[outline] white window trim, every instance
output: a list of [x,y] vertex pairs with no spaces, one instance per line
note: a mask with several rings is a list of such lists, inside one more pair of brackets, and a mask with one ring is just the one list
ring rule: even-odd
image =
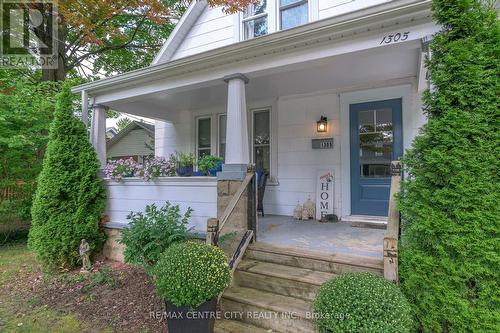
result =
[[299,0],[293,3],[292,3],[282,6],[279,3],[280,0],[278,0],[277,4],[278,24],[279,30],[282,30],[281,25],[281,11],[289,9],[300,6],[307,3],[308,15],[308,22],[310,22],[310,18],[309,14],[310,8],[310,1],[308,0]]
[[[199,120],[206,119],[210,119],[210,124],[211,130],[210,137],[211,135],[210,146],[210,154],[214,156],[214,126],[213,115],[209,114],[211,115],[206,115],[196,116],[195,119],[195,141],[194,148],[195,146],[194,153],[195,161],[199,160],[198,159],[198,155],[199,147],[198,145],[199,141],[198,142],[199,136]],[[207,148],[201,148],[204,149],[209,149]]]
[[[217,156],[221,156],[220,145],[221,144],[220,140],[221,118],[222,116],[226,116],[226,125],[227,123],[227,113],[218,113],[216,114],[217,122],[216,139],[216,143],[217,153],[216,151]],[[226,136],[227,134],[227,127],[226,129]],[[226,139],[226,146],[227,144],[227,137]]]
[[[267,17],[267,34],[271,33],[270,21],[272,21],[272,17],[270,13],[270,8],[274,6],[271,5],[272,0],[268,0],[266,4],[266,9],[264,13],[249,16],[245,18],[244,15],[243,11],[240,12],[238,16],[239,17],[239,21],[240,39],[241,41],[246,40],[245,37],[245,31],[244,24],[245,22],[268,16]],[[247,40],[249,40],[257,37],[253,37]],[[271,30],[274,31],[276,30]]]
[[276,109],[275,105],[252,107],[248,109],[248,116],[250,121],[248,122],[250,138],[250,155],[251,163],[254,163],[254,148],[253,144],[254,140],[254,133],[253,129],[254,125],[254,113],[261,111],[269,111],[270,123],[270,141],[269,145],[270,151],[270,165],[268,185],[279,185],[277,175],[278,164],[277,155],[277,135],[276,126],[277,122],[275,118]]
[[[266,13],[246,18],[243,17],[243,13],[241,12],[235,16],[237,20],[235,23],[235,36],[239,36],[239,41],[245,41],[244,30],[244,22],[267,14],[268,34],[270,34],[281,30],[280,13],[280,8],[279,4],[280,0],[268,0],[266,8]],[[319,20],[319,0],[308,0],[308,23],[313,22]]]

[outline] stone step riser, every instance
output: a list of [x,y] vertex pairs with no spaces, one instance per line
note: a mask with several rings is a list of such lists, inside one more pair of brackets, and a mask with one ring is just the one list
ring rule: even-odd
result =
[[240,321],[266,329],[270,329],[277,332],[288,333],[312,333],[316,332],[312,321],[304,318],[293,317],[289,314],[284,313],[280,313],[257,306],[243,303],[222,297],[221,302],[221,308],[223,312],[231,311],[235,313],[241,314],[241,318],[238,318]]
[[281,295],[293,297],[308,300],[313,300],[319,286],[307,283],[283,278],[236,270],[234,277],[234,284],[238,286],[246,287],[260,290],[270,292]]
[[383,275],[382,270],[378,268],[369,267],[363,266],[351,265],[347,263],[341,263],[310,258],[300,257],[291,255],[254,250],[248,249],[246,252],[246,258],[250,259],[279,264],[325,272],[337,274],[340,274],[348,272],[368,272],[380,275]]

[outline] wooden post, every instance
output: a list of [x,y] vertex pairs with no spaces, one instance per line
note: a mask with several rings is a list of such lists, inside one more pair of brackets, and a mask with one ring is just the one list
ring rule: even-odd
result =
[[247,230],[253,230],[253,241],[257,240],[256,239],[257,227],[257,206],[258,198],[257,179],[254,165],[249,168],[248,172],[252,173],[253,175],[247,189],[247,198],[248,202],[247,207]]
[[206,242],[207,244],[217,246],[218,241],[218,237],[219,221],[217,218],[209,218],[207,222],[207,231]]
[[396,206],[396,201],[395,196],[400,192],[401,172],[401,165],[399,161],[391,161],[391,182],[389,203],[388,220],[386,235],[383,242],[384,268],[384,277],[389,280],[394,282],[397,284],[399,280],[398,273],[398,245],[399,231],[400,213]]

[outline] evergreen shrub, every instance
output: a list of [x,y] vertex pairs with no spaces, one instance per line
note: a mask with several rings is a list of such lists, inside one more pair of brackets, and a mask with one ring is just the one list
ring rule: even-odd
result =
[[413,306],[420,332],[500,332],[500,244],[499,240],[500,220],[500,196],[498,175],[500,168],[500,112],[500,27],[492,1],[466,0],[433,0],[433,17],[443,29],[433,37],[430,46],[432,57],[426,61],[432,88],[424,95],[424,107],[429,120],[403,160],[408,176],[402,187],[399,205],[405,222],[403,226],[400,259],[400,275],[402,289]]
[[28,243],[30,248],[35,251],[38,259],[46,268],[64,270],[74,267],[79,262],[79,245],[82,238],[86,239],[89,244],[92,254],[99,250],[105,238],[103,231],[99,227],[100,218],[104,210],[106,197],[102,181],[98,175],[100,165],[95,152],[88,140],[84,124],[73,114],[72,95],[69,86],[65,86],[59,95],[53,121],[50,128],[49,140],[31,210],[32,220]]

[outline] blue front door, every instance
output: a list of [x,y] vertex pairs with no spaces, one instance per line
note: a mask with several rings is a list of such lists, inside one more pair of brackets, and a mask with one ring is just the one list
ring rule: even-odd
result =
[[400,98],[391,100],[377,101],[350,105],[350,149],[351,181],[351,215],[364,215],[387,216],[390,188],[390,163],[402,155],[402,102]]

